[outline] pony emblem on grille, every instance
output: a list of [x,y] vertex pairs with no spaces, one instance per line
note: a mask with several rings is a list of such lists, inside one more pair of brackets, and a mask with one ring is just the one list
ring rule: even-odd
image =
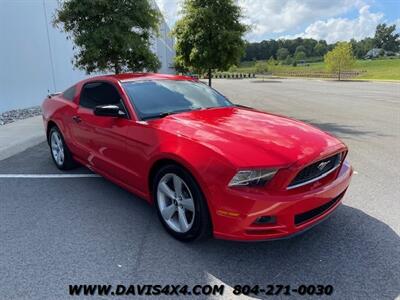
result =
[[330,163],[330,160],[322,162],[319,164],[318,164],[317,168],[321,171]]

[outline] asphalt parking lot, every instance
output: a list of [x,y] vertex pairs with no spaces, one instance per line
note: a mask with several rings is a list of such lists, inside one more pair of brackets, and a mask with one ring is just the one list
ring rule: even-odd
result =
[[[302,284],[330,284],[335,288],[331,299],[394,299],[400,295],[400,171],[400,85],[387,83],[318,81],[294,79],[290,80],[273,79],[262,82],[215,80],[213,85],[235,102],[275,113],[287,115],[313,124],[336,135],[345,141],[350,149],[349,157],[356,171],[343,205],[325,222],[300,236],[288,240],[254,243],[239,243],[211,239],[203,243],[184,244],[174,240],[164,232],[152,207],[124,190],[100,177],[76,178],[5,178],[4,174],[65,174],[54,168],[46,144],[41,144],[0,162],[0,299],[57,299],[68,298],[68,284],[75,284],[223,284],[231,287],[237,284],[280,284],[296,286]],[[89,174],[88,170],[81,168],[67,174]],[[225,292],[229,299],[235,299],[230,292]]]

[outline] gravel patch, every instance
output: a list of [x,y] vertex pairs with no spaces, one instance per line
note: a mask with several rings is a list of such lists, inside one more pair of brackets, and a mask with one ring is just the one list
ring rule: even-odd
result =
[[41,115],[42,114],[40,106],[33,106],[35,107],[31,107],[23,109],[17,109],[8,111],[1,113],[0,114],[0,126],[20,120],[32,117]]

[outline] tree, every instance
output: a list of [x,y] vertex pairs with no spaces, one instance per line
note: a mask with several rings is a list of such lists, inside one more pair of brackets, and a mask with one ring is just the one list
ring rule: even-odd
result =
[[288,55],[284,61],[283,64],[288,65],[289,65],[293,64],[293,60],[294,61],[292,57],[289,55]]
[[228,71],[231,73],[233,73],[237,72],[238,69],[236,65],[232,65],[229,69]]
[[256,62],[255,67],[255,72],[256,74],[260,74],[263,75],[263,82],[264,80],[264,76],[266,72],[267,74],[268,70],[268,64],[266,62],[258,61],[260,62]]
[[177,73],[179,73],[183,74],[187,73],[191,71],[190,69],[183,65],[179,64],[179,62],[175,61],[174,64],[174,68]]
[[232,64],[237,64],[244,52],[245,43],[243,36],[248,27],[240,22],[242,15],[241,9],[234,0],[184,0],[182,11],[182,18],[177,21],[172,33],[176,38],[176,60],[180,64],[207,72],[210,86],[211,86],[212,69],[227,70]]
[[375,47],[380,48],[381,48],[387,51],[391,51],[395,52],[399,50],[400,44],[399,34],[395,33],[396,29],[396,25],[388,26],[385,23],[377,25],[374,40]]
[[288,49],[284,48],[280,48],[279,50],[278,48],[277,55],[277,59],[280,60],[284,60],[289,56],[289,52]]
[[356,39],[352,39],[351,38],[350,43],[352,47],[354,57],[358,58],[362,58],[365,54],[364,55],[363,50],[361,46],[361,43],[355,40]]
[[341,80],[341,72],[350,69],[354,65],[355,61],[352,50],[351,44],[346,42],[339,42],[334,49],[328,52],[324,57],[324,61],[329,71],[336,72],[338,73],[338,79]]
[[367,53],[367,52],[373,48],[374,48],[374,39],[370,38],[366,38],[357,42],[355,39],[351,39],[350,42],[352,46],[353,51],[353,55],[357,58],[363,58]]
[[322,56],[326,54],[327,50],[327,45],[326,41],[322,40],[315,45],[313,51],[316,56]]
[[318,42],[316,40],[307,38],[303,40],[303,44],[302,44],[305,49],[306,56],[309,57],[314,55],[314,53],[313,51],[315,47]]
[[305,46],[301,45],[300,45],[298,46],[297,46],[295,51],[295,55],[300,52],[306,53],[306,49]]
[[274,58],[273,56],[270,56],[267,62],[268,65],[273,66],[277,65],[278,63]]
[[307,57],[306,56],[305,52],[301,51],[296,51],[295,56],[295,60],[298,61],[303,60]]
[[68,34],[67,38],[73,40],[77,51],[74,55],[74,66],[84,70],[88,73],[113,71],[117,73],[128,71],[141,71],[145,70],[156,71],[160,68],[160,63],[157,57],[150,49],[152,36],[157,34],[160,18],[159,12],[151,6],[148,0],[93,0],[89,1],[73,0],[63,1],[60,7],[56,12],[53,22],[54,26],[60,27]]

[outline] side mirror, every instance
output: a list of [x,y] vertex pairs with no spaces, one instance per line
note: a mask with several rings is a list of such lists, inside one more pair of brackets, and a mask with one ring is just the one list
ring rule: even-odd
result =
[[96,106],[94,110],[94,114],[97,116],[106,116],[111,117],[124,118],[126,117],[126,113],[117,106],[115,105],[103,105],[99,106]]

